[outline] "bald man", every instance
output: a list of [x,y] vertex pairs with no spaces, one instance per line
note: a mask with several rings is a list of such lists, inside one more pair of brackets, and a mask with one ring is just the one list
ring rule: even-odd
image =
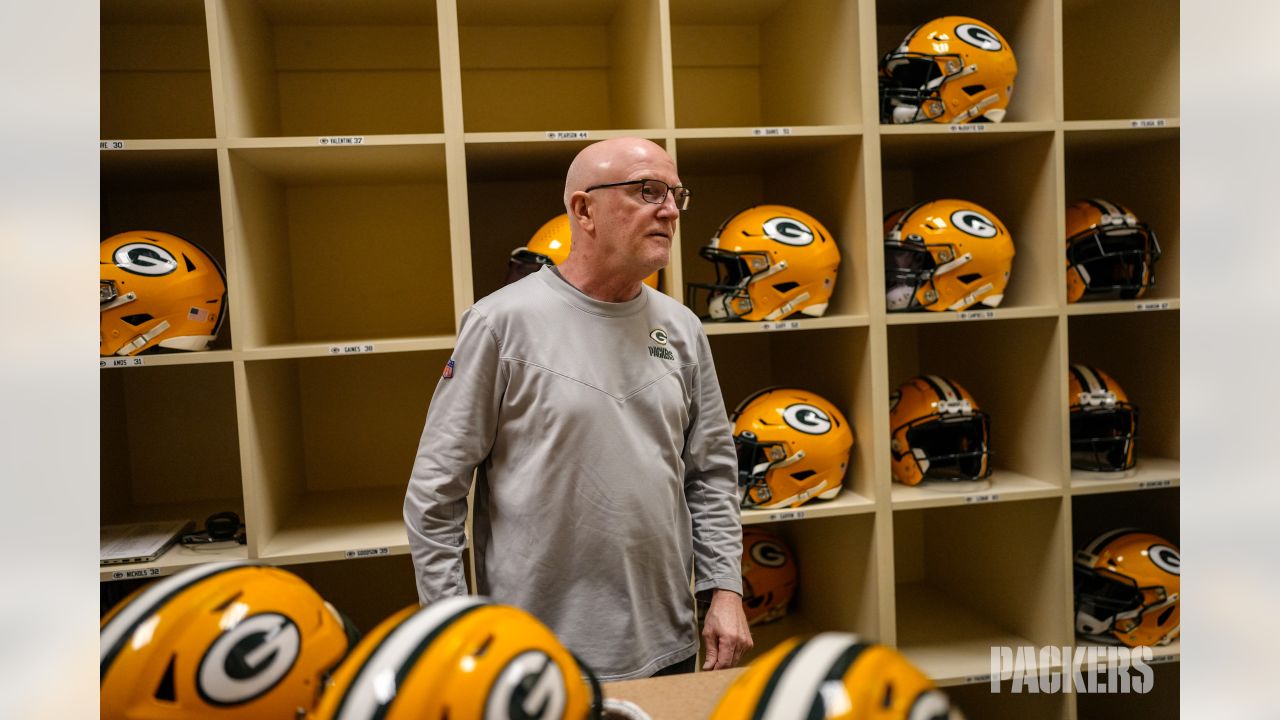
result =
[[671,159],[659,145],[639,138],[617,138],[590,145],[580,152],[567,171],[564,202],[571,224],[571,254],[560,266],[547,267],[480,300],[464,314],[453,354],[433,394],[403,509],[422,604],[466,592],[463,563],[466,498],[475,471],[473,534],[476,592],[531,611],[606,682],[692,670],[698,647],[693,594],[709,605],[702,632],[706,670],[733,667],[752,643],[741,601],[741,529],[736,484],[737,458],[707,339],[697,316],[675,300],[642,284],[645,277],[668,264],[676,223],[689,198]]

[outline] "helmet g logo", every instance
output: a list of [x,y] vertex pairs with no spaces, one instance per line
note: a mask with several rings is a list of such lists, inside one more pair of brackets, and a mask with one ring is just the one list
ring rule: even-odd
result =
[[786,562],[786,555],[783,549],[774,543],[766,541],[758,541],[750,548],[750,554],[753,560],[760,565],[773,568],[782,567]]
[[558,665],[546,654],[540,651],[530,650],[516,657],[502,671],[494,683],[486,703],[484,720],[554,720],[563,716],[567,702],[567,692],[564,678]]
[[950,219],[953,225],[958,229],[968,234],[982,238],[996,237],[997,230],[993,221],[976,211],[965,209],[953,212]]
[[288,617],[275,613],[264,613],[246,618],[220,635],[214,642],[201,660],[197,673],[197,688],[201,696],[211,704],[220,706],[239,705],[261,696],[279,683],[289,672],[298,658],[301,644],[299,629]]
[[174,272],[178,266],[177,261],[169,251],[157,245],[139,242],[129,243],[118,248],[113,255],[113,260],[116,266],[130,273],[149,276],[162,276]]
[[987,28],[974,24],[963,24],[956,27],[956,36],[965,42],[986,51],[998,51],[1003,47],[1000,41]]
[[808,226],[796,219],[785,217],[776,217],[763,222],[762,227],[765,235],[775,241],[792,246],[803,246],[811,244],[815,237],[813,232]]
[[1180,556],[1178,552],[1170,546],[1161,544],[1150,546],[1147,551],[1148,558],[1158,567],[1166,572],[1176,576],[1180,576]]
[[783,418],[787,425],[803,433],[813,435],[824,435],[832,429],[832,423],[829,417],[820,409],[812,405],[803,403],[796,403],[785,408],[782,413]]

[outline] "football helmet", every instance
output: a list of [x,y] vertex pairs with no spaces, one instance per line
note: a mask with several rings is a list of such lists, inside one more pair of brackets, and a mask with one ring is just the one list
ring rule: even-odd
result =
[[1071,465],[1074,469],[1099,472],[1112,472],[1128,470],[1136,465],[1136,441],[1138,434],[1138,407],[1130,403],[1126,393],[1111,376],[1098,368],[1079,364],[1072,364],[1069,374]]
[[1103,533],[1074,555],[1075,626],[1077,633],[1095,641],[1132,647],[1168,644],[1179,636],[1180,555],[1177,546],[1154,534],[1130,528],[1125,528]]
[[1015,247],[1009,231],[995,214],[970,201],[951,199],[927,201],[889,214],[885,222],[885,272],[886,306],[888,311],[947,310],[962,311],[977,303],[994,308],[1000,305],[1011,273]]
[[1071,203],[1066,210],[1066,236],[1067,298],[1070,304],[1084,299],[1107,298],[1131,299],[1143,297],[1156,282],[1155,271],[1161,252],[1155,233],[1126,207],[1098,198]]
[[196,245],[175,235],[154,231],[129,231],[109,237],[100,243],[100,356],[132,355],[156,346],[180,350],[205,350],[216,337],[225,318],[226,282],[223,270],[214,258]]
[[854,441],[854,433],[839,409],[819,394],[793,388],[772,387],[758,391],[741,402],[731,416],[738,461],[738,489],[742,508],[796,507],[815,497],[825,500],[835,498],[840,492]]
[[788,545],[779,537],[753,526],[743,527],[741,568],[743,591],[743,607],[750,626],[773,621],[785,616],[797,584],[797,567],[794,555]]
[[602,703],[600,687],[592,672],[564,648],[548,628],[522,609],[495,604],[480,596],[446,598],[420,609],[416,604],[393,614],[369,633],[335,675],[314,718],[321,720],[449,718],[558,718],[581,720],[600,717]]
[[893,391],[890,401],[891,447],[893,480],[911,486],[919,485],[924,480],[950,482],[978,481],[990,477],[992,470],[989,461],[989,415],[981,410],[971,394],[956,382],[936,375],[922,375],[910,379]]
[[970,17],[949,16],[934,19],[913,29],[898,46],[884,55],[879,64],[880,122],[890,124],[927,122],[944,123],[964,123],[976,121],[1001,122],[1005,116],[1018,70],[1015,56],[1006,39],[990,25]]
[[[545,223],[536,231],[527,244],[512,251],[509,258],[507,275],[504,285],[514,282],[540,269],[545,265],[557,265],[563,262],[569,255],[571,247],[571,232],[569,219],[567,213],[562,213]],[[655,272],[642,281],[653,289],[658,289],[658,272]]]
[[725,692],[711,716],[711,720],[748,720],[752,718],[822,718],[826,720],[941,720],[962,718],[960,711],[952,706],[948,698],[932,681],[893,648],[860,640],[855,634],[826,632],[810,637],[794,637],[783,642],[751,663]]
[[687,283],[686,304],[696,309],[700,289],[707,291],[707,314],[701,317],[717,320],[781,320],[795,313],[819,318],[825,313],[835,286],[841,254],[836,242],[824,225],[808,213],[784,205],[758,205],[739,212],[723,222],[709,244],[700,249],[699,255],[716,266],[716,283]]
[[313,709],[329,672],[345,657],[358,638],[355,628],[303,580],[283,569],[250,562],[234,561],[200,565],[140,588],[105,615],[100,624],[100,691],[102,720],[180,720],[192,718],[293,718]]

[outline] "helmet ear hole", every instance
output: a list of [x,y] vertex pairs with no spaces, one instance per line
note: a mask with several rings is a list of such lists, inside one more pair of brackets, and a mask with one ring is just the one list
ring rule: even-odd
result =
[[967,275],[958,276],[957,280],[962,283],[966,284],[970,284],[977,281],[981,279],[982,276],[979,274],[965,274]]
[[182,256],[184,261],[187,272],[191,272],[195,270],[196,266],[185,253]]
[[121,320],[126,323],[133,326],[138,326],[155,318],[152,315],[143,313],[144,314],[135,314],[121,317]]
[[985,91],[987,89],[985,85],[975,84],[977,85],[968,85],[963,87],[962,89],[967,95],[973,96]]
[[799,283],[795,282],[785,282],[773,285],[773,287],[777,292],[785,294],[799,286]]
[[1166,609],[1157,617],[1157,626],[1164,626],[1176,608],[1176,605],[1172,605]]

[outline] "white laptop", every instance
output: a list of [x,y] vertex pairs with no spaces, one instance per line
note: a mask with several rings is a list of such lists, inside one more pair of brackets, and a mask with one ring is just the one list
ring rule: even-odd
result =
[[171,547],[183,534],[195,526],[191,520],[173,520],[168,521],[136,523],[106,526],[100,526],[100,565],[107,565],[148,562],[156,559]]

